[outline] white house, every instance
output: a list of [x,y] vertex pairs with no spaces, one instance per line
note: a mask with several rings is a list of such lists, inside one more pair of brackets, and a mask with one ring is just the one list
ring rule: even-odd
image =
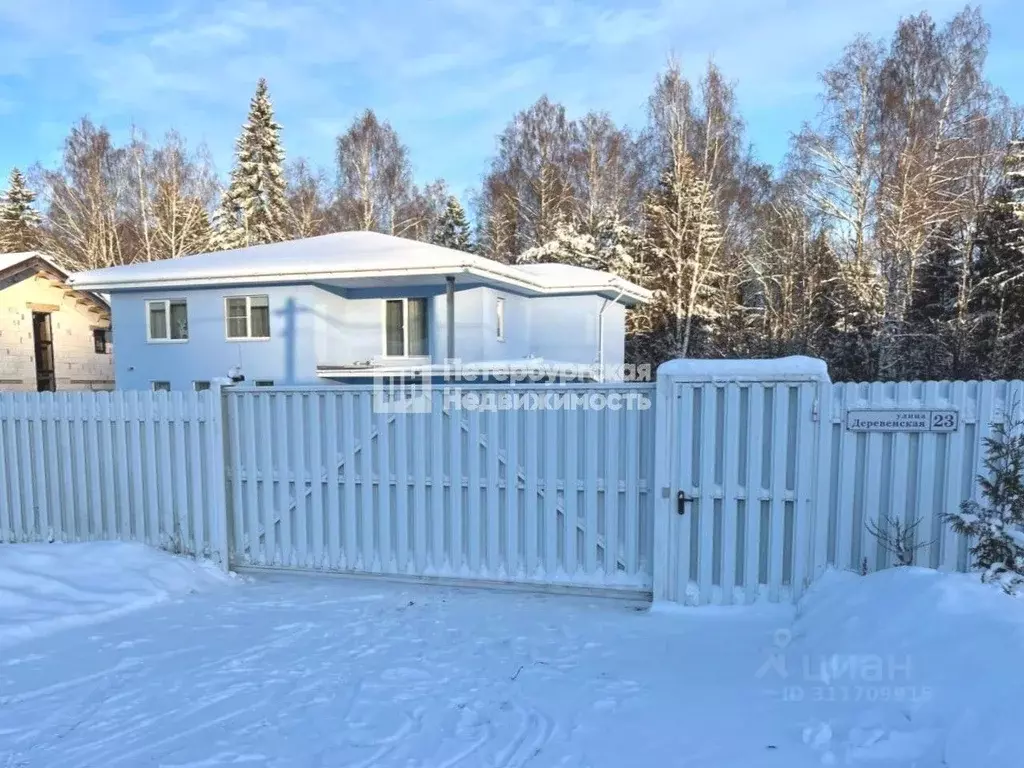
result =
[[448,361],[493,371],[505,364],[525,364],[546,370],[584,366],[617,366],[623,362],[626,307],[650,299],[647,290],[609,273],[558,264],[507,265],[482,257],[429,244],[371,232],[345,232],[307,239],[77,273],[69,281],[76,289],[108,292],[119,341],[115,363],[117,388],[201,389],[233,368],[241,369],[247,383],[259,385],[297,385],[343,383],[378,376],[439,375]]

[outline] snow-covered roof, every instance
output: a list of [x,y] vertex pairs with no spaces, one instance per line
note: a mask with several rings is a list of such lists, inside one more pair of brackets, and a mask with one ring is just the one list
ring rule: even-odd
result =
[[32,259],[38,259],[47,263],[61,274],[65,274],[63,270],[59,268],[51,258],[37,251],[29,251],[17,253],[0,254],[0,273]]
[[534,295],[597,294],[631,304],[650,300],[650,291],[607,272],[563,265],[540,264],[512,266],[479,256],[430,244],[372,232],[359,231],[338,233],[291,241],[83,272],[71,275],[70,284],[79,289],[112,291],[175,286],[180,287],[229,284],[338,281],[354,286],[372,286],[381,282],[412,277],[433,278],[442,283],[446,276],[468,275],[476,282],[504,286]]
[[[70,285],[67,272],[57,264],[55,260],[42,252],[33,251],[5,254],[0,254],[0,273],[4,272],[34,259],[41,261],[50,267]],[[76,289],[99,300],[102,304],[109,308],[109,295],[76,286],[71,286]]]

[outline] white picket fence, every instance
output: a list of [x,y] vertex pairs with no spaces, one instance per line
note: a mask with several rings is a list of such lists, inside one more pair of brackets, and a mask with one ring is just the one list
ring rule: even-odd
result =
[[[991,433],[992,425],[1001,422],[1012,404],[1024,410],[1024,381],[932,381],[924,382],[833,384],[823,407],[825,439],[821,458],[827,479],[819,493],[815,549],[817,564],[856,570],[875,570],[893,565],[891,553],[886,552],[867,531],[867,523],[887,517],[911,524],[918,520],[915,563],[945,570],[969,569],[968,540],[957,535],[942,521],[942,515],[955,510],[964,499],[981,500],[976,477],[984,472],[984,441]],[[855,432],[845,429],[845,415],[848,408],[908,408],[953,409],[959,413],[960,428],[950,433]]]
[[632,589],[650,588],[651,514],[650,468],[653,463],[653,411],[626,407],[506,410],[493,407],[509,397],[536,404],[554,393],[601,406],[616,396],[651,405],[652,386],[462,388],[466,401],[483,407],[454,407],[452,394],[434,390],[429,396],[429,413],[387,412],[374,408],[372,386],[310,389],[237,390],[226,394],[230,444],[229,477],[234,559],[238,565],[490,581]]
[[[941,519],[965,498],[979,498],[976,476],[983,471],[984,440],[1014,402],[1024,410],[1024,381],[834,384],[802,363],[792,374],[741,375],[707,361],[659,378],[658,386],[640,385],[464,387],[479,408],[438,389],[430,395],[427,413],[377,409],[372,386],[151,393],[0,394],[0,543],[125,539],[214,559],[223,565],[623,591],[691,604],[792,600],[828,566],[872,570],[892,565],[891,557],[867,532],[868,523],[888,516],[919,523],[918,563],[948,570],[969,568],[968,542],[952,533]],[[853,432],[845,427],[850,409],[953,409],[960,424],[954,432]],[[502,398],[552,397],[577,398],[554,408],[504,408]]]
[[225,531],[223,436],[220,401],[213,393],[86,392],[80,393],[0,394],[0,542],[73,542],[117,539],[142,541],[171,551],[208,557],[226,566],[228,561]]

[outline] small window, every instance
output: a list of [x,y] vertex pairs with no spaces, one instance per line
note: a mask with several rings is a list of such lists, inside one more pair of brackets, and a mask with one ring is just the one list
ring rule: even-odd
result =
[[208,381],[194,381],[193,384],[194,391],[198,392],[203,391],[208,391],[211,387],[211,383]]
[[177,300],[159,300],[147,301],[147,332],[149,341],[187,341],[188,335],[187,302],[183,299]]
[[274,380],[255,380],[253,384],[257,387],[274,387]]
[[428,355],[427,320],[427,300],[423,298],[386,300],[384,308],[385,312],[385,356],[393,357],[422,356]]
[[156,392],[160,392],[165,391],[169,392],[171,388],[170,383],[166,381],[154,381],[151,383],[152,391]]
[[98,329],[93,329],[94,351],[98,354],[109,354],[110,349],[109,345],[111,342],[111,333],[109,329]]
[[225,302],[226,334],[228,339],[270,339],[269,297],[265,295],[246,296],[226,297]]
[[505,319],[505,299],[500,297],[496,299],[496,337],[498,341],[505,341],[505,331],[504,327]]

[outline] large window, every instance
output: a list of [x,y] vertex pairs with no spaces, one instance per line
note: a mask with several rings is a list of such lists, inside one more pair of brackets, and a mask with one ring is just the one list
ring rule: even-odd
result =
[[225,299],[226,333],[228,339],[270,339],[270,325],[269,300],[267,295],[229,297]]
[[385,355],[391,357],[424,356],[429,355],[427,332],[427,300],[423,298],[385,300]]
[[185,299],[172,299],[170,300],[153,300],[147,302],[147,333],[149,341],[188,341],[188,327],[187,304]]

